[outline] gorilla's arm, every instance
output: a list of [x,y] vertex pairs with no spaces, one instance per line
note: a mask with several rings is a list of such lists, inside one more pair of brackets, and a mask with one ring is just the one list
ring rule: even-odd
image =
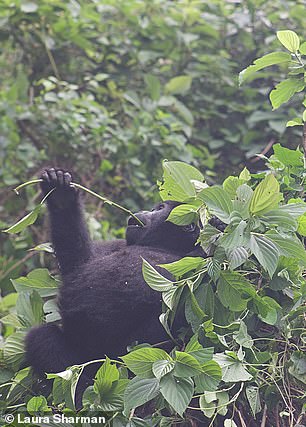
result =
[[62,274],[66,274],[72,271],[76,267],[81,265],[88,261],[92,254],[92,244],[84,218],[82,204],[77,189],[70,185],[72,179],[70,174],[61,170],[56,170],[52,168],[45,171],[41,174],[42,181],[41,186],[43,194],[47,195],[53,188],[53,192],[47,197],[47,203],[49,214],[51,230],[51,237],[57,260]]

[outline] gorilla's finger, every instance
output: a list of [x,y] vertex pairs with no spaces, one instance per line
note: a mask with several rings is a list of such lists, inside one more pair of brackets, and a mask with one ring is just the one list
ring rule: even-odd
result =
[[72,177],[70,173],[69,172],[65,172],[63,176],[65,186],[69,186],[72,180]]
[[62,170],[58,170],[56,173],[57,175],[57,179],[58,185],[63,186],[64,184],[64,174]]

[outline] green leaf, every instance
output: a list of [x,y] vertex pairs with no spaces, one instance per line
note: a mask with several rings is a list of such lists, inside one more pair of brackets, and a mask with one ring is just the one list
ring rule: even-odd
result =
[[212,244],[214,244],[219,236],[222,235],[221,231],[220,231],[214,227],[209,224],[206,224],[200,232],[200,236],[199,237],[201,244],[202,248],[206,251],[210,248]]
[[238,427],[236,423],[233,419],[229,418],[231,419],[225,419],[224,422],[224,427]]
[[300,118],[297,117],[292,119],[288,121],[287,120],[286,127],[300,126],[303,126],[303,120]]
[[44,314],[43,311],[43,301],[40,295],[35,291],[29,293],[20,293],[16,304],[16,309],[20,323],[25,327],[31,327],[42,323]]
[[27,413],[28,411],[30,415],[40,414],[43,415],[49,410],[46,398],[43,396],[33,396],[27,403]]
[[182,226],[190,224],[197,221],[197,211],[194,205],[184,204],[183,204],[176,207],[171,211],[169,217],[168,215],[167,221],[169,221],[179,226]]
[[164,200],[174,200],[179,202],[183,202],[188,199],[196,197],[196,192],[195,187],[192,182],[192,180],[203,182],[205,177],[194,167],[183,162],[175,161],[170,162],[165,160],[163,163],[164,174],[163,172],[163,182],[159,184],[160,197]]
[[257,308],[259,313],[258,316],[262,321],[270,325],[275,325],[278,319],[278,312],[279,312],[281,308],[279,304],[273,299],[272,298],[267,296],[262,296],[264,297],[257,297],[255,301],[255,304]]
[[304,81],[296,78],[288,78],[277,84],[275,88],[271,91],[270,95],[270,99],[273,109],[273,110],[278,108],[284,103],[288,101],[295,93],[300,92],[304,89],[305,85]]
[[163,291],[167,291],[173,288],[174,284],[169,280],[164,277],[159,273],[144,259],[143,258],[142,271],[142,272],[144,279],[149,286],[154,290],[161,292]]
[[281,209],[274,209],[266,213],[260,218],[270,225],[270,227],[275,226],[292,231],[296,231],[297,229],[298,224],[295,218],[287,212]]
[[140,348],[126,355],[121,357],[121,358],[130,370],[136,375],[141,378],[151,378],[154,376],[152,370],[152,366],[155,361],[162,360],[171,360],[170,356],[163,350],[156,348]]
[[96,393],[101,395],[106,394],[109,392],[112,386],[113,382],[118,380],[119,378],[119,372],[115,364],[111,364],[110,359],[106,357],[106,360],[99,369],[95,375],[94,390]]
[[247,223],[244,221],[240,221],[236,227],[230,232],[225,232],[222,237],[219,238],[218,242],[218,246],[221,246],[228,252],[237,247],[244,246],[248,243],[249,239],[249,232],[245,233],[245,231],[247,227]]
[[247,385],[245,390],[246,396],[248,401],[254,418],[257,416],[255,415],[261,411],[260,395],[258,386],[251,385]]
[[206,391],[215,391],[217,388],[222,378],[222,373],[221,368],[217,362],[213,360],[206,362],[202,365],[202,373],[195,377],[195,382],[196,386],[195,393],[202,393]]
[[3,355],[4,361],[8,364],[13,366],[18,367],[24,357],[25,352],[24,345],[25,331],[17,331],[9,336],[6,341],[4,347],[3,351]]
[[277,207],[279,203],[283,197],[279,190],[279,184],[273,174],[268,174],[260,184],[256,187],[251,200],[249,208],[251,213],[255,215],[261,215]]
[[160,97],[160,83],[159,78],[150,74],[146,74],[145,76],[144,74],[144,80],[146,84],[148,92],[149,92],[150,96],[153,101],[158,101]]
[[239,179],[243,180],[245,182],[249,181],[251,177],[251,175],[249,171],[245,166],[244,168],[240,174],[239,177]]
[[164,264],[160,264],[159,266],[166,269],[168,271],[174,276],[178,279],[180,278],[187,273],[194,271],[197,271],[204,268],[207,264],[207,260],[201,257],[184,257],[178,261],[172,262],[174,263]]
[[8,228],[9,229],[4,230],[4,232],[11,233],[18,233],[24,230],[28,226],[33,224],[36,220],[40,211],[42,205],[40,204],[36,206],[34,210],[21,219],[15,224]]
[[136,408],[146,403],[154,398],[158,395],[159,391],[159,381],[157,378],[143,379],[138,377],[134,377],[129,383],[125,390],[124,397],[124,402],[125,412],[128,412],[131,408]]
[[217,290],[218,296],[221,302],[224,307],[228,307],[232,311],[240,311],[244,310],[247,306],[247,302],[251,299],[255,297],[256,293],[254,288],[246,278],[240,274],[235,272],[222,272],[218,281]]
[[34,290],[38,292],[41,297],[48,297],[56,295],[58,290],[58,281],[50,275],[49,271],[43,268],[39,268],[31,271],[26,277],[20,277],[16,279],[12,280],[13,285],[18,293],[25,292],[30,292]]
[[166,93],[175,94],[183,94],[189,90],[192,82],[192,76],[183,75],[182,76],[178,76],[173,78],[165,85],[165,89]]
[[300,217],[299,216],[298,223],[298,228],[297,232],[302,236],[306,236],[306,214],[305,214]]
[[124,401],[124,393],[126,388],[129,383],[129,379],[122,379],[113,382],[111,388],[107,393],[103,393],[103,396],[99,404],[99,408],[101,411],[110,412],[119,411],[123,409]]
[[219,353],[214,356],[214,360],[221,366],[222,372],[222,380],[227,383],[235,383],[248,381],[252,379],[252,375],[247,371],[242,362],[237,359],[231,357],[222,353]]
[[247,348],[252,348],[254,343],[252,338],[251,337],[248,333],[246,324],[242,321],[240,323],[239,330],[238,332],[234,332],[233,335],[234,340],[241,346]]
[[245,183],[245,180],[234,176],[228,176],[223,183],[223,188],[230,197],[232,199],[234,199],[236,195],[236,192],[238,188],[239,187]]
[[294,31],[288,30],[277,31],[277,37],[278,39],[286,49],[293,53],[295,53],[299,50],[300,44],[299,37]]
[[197,338],[197,334],[190,339],[185,349],[185,352],[191,355],[198,360],[198,362],[202,365],[207,362],[211,360],[213,355],[213,351],[214,351],[213,347],[204,348],[199,342]]
[[161,378],[173,370],[175,366],[175,361],[171,360],[158,360],[153,363],[152,370],[155,377],[159,379]]
[[279,64],[286,62],[290,62],[291,58],[290,54],[283,52],[272,52],[260,58],[256,59],[252,65],[243,70],[239,74],[239,83],[240,85],[255,74],[258,71],[264,68],[272,65]]
[[228,224],[230,220],[230,215],[233,209],[233,205],[230,196],[226,193],[222,187],[218,186],[213,186],[204,189],[198,194],[198,198],[203,201],[207,206],[211,214],[216,216],[222,221]]
[[306,264],[306,252],[304,246],[298,238],[294,236],[283,236],[278,233],[274,232],[269,232],[265,235],[276,244],[279,250],[280,255],[290,258],[295,258],[298,260],[302,261],[305,266]]
[[291,216],[295,219],[298,219],[302,215],[306,213],[306,203],[301,201],[302,202],[296,203],[289,203],[286,205],[281,205],[279,209],[287,214]]
[[306,354],[301,351],[296,351],[291,355],[290,362],[289,373],[303,383],[306,384]]
[[160,389],[161,393],[165,399],[178,414],[182,416],[187,407],[191,400],[193,395],[194,389],[193,381],[189,378],[180,378],[178,379],[174,377],[170,373],[162,378],[160,381]]
[[214,398],[206,400],[206,393],[200,396],[199,403],[200,408],[204,415],[208,418],[212,418],[216,411],[217,401],[216,393],[208,392],[210,393],[214,396],[212,397]]
[[300,46],[299,50],[301,54],[306,55],[306,42],[303,42]]
[[185,287],[182,286],[178,287],[174,287],[167,291],[163,292],[162,293],[162,298],[167,307],[171,309],[169,310],[173,310],[179,300],[181,294],[184,288]]
[[233,202],[233,210],[239,212],[239,213],[242,219],[246,219],[249,218],[249,206],[253,196],[253,192],[252,188],[248,185],[244,184],[239,187],[238,188],[236,194],[236,198]]
[[282,162],[285,166],[299,166],[297,167],[303,166],[303,155],[301,151],[299,150],[292,150],[285,147],[283,147],[279,144],[274,144],[273,147],[274,153],[278,160]]
[[240,266],[247,260],[249,255],[248,254],[247,250],[243,247],[235,247],[230,253],[228,258],[229,260],[229,268],[232,270]]
[[187,378],[191,376],[198,375],[201,371],[201,366],[197,359],[190,354],[189,354],[185,352],[176,351],[175,354],[175,362],[174,375],[181,378]]
[[251,232],[250,247],[251,251],[255,256],[264,269],[268,272],[269,276],[272,278],[277,266],[279,257],[279,251],[277,247],[274,242],[265,236],[261,235],[256,235]]

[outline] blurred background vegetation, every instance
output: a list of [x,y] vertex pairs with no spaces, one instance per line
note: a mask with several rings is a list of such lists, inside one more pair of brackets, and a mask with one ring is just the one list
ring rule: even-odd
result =
[[[0,116],[0,227],[4,228],[33,208],[40,198],[38,188],[31,186],[18,197],[10,190],[17,184],[37,176],[44,166],[55,165],[74,171],[74,180],[134,210],[148,206],[158,194],[154,190],[156,181],[161,175],[161,161],[165,159],[186,161],[201,169],[211,182],[220,182],[228,173],[236,173],[246,163],[251,170],[258,170],[263,166],[254,154],[268,151],[274,142],[281,140],[283,145],[295,147],[300,143],[300,128],[285,128],[287,119],[296,115],[295,103],[271,113],[267,95],[280,78],[279,69],[268,68],[263,81],[260,71],[252,83],[238,88],[238,73],[256,58],[273,50],[281,50],[275,36],[276,30],[291,29],[306,38],[304,0],[246,1],[216,0],[205,1],[135,0],[1,0],[0,9]],[[0,242],[0,285],[5,294],[12,288],[9,280],[40,264],[38,256],[24,250],[49,240],[43,217],[31,230]],[[97,238],[123,236],[125,220],[121,213],[102,208],[94,198],[87,199],[88,218],[92,235]]]

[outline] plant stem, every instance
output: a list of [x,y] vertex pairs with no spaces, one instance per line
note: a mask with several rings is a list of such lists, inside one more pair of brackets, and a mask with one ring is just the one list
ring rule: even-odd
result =
[[[108,204],[117,208],[133,217],[141,226],[144,226],[143,222],[134,214],[128,209],[108,199],[89,189],[77,183],[71,182],[71,185],[84,191],[96,197],[102,201],[104,203]],[[33,179],[35,180],[28,181],[22,184],[21,184],[14,189],[14,190],[17,195],[21,189],[29,185],[35,184],[39,183],[43,181],[42,179]],[[42,199],[42,203],[47,197],[50,193]]]

